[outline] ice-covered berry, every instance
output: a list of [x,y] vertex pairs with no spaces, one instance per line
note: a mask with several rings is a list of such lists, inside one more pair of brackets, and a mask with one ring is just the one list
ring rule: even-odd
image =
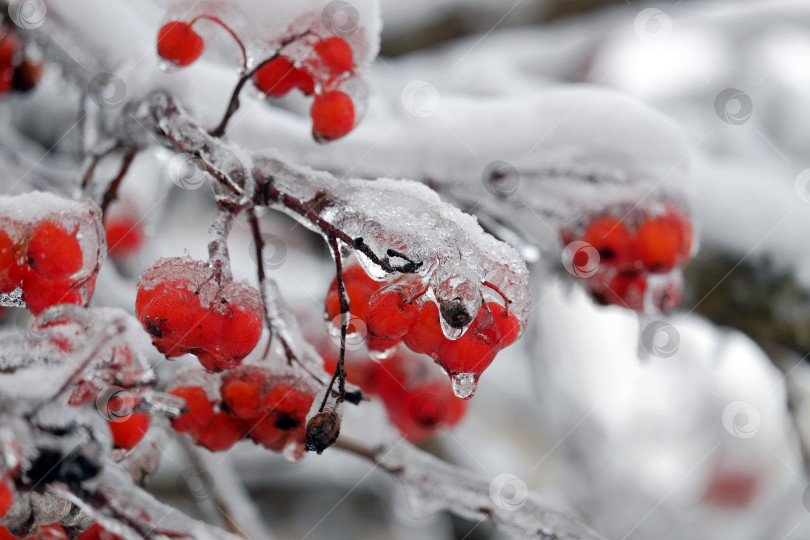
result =
[[55,280],[65,279],[78,271],[82,267],[83,257],[81,246],[75,236],[67,231],[64,227],[51,221],[44,221],[35,227],[28,242],[27,253],[28,265],[41,276],[46,279]]
[[351,70],[354,66],[353,54],[350,46],[342,37],[334,36],[318,42],[314,47],[314,52],[321,60],[330,72],[331,76],[336,76]]
[[325,143],[345,136],[353,129],[356,120],[354,103],[349,95],[339,90],[332,90],[316,95],[310,110],[310,115],[313,121],[313,136],[317,142]]
[[374,336],[386,340],[391,340],[403,337],[415,322],[419,312],[419,308],[405,290],[396,287],[375,293],[370,299],[367,317],[368,330]]
[[158,56],[178,66],[183,67],[190,65],[202,55],[205,45],[203,38],[193,30],[191,24],[181,21],[170,21],[162,26],[158,34],[157,45]]
[[0,293],[8,293],[20,286],[28,268],[26,263],[20,260],[19,251],[13,240],[4,230],[0,229]]
[[119,448],[130,449],[134,447],[144,436],[148,428],[150,420],[149,415],[145,413],[135,413],[126,417],[108,421],[108,424],[112,434],[114,445]]
[[311,95],[314,90],[314,83],[309,75],[304,71],[296,67],[290,59],[282,55],[268,62],[256,71],[253,77],[254,83],[259,90],[269,97],[278,98],[282,97],[297,87],[305,95]]

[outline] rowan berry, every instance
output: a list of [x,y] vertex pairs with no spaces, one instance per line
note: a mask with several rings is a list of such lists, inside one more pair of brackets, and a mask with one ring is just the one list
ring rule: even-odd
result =
[[19,255],[19,251],[12,238],[4,230],[0,230],[0,293],[7,293],[11,292],[21,285],[23,279],[28,268],[26,263],[20,261]]
[[37,315],[49,307],[59,304],[67,304],[82,305],[84,302],[77,283],[69,279],[51,280],[43,277],[32,271],[25,276],[22,285],[23,289],[22,298],[25,302],[28,309],[32,314]]
[[354,63],[352,49],[344,39],[338,36],[334,36],[318,42],[314,47],[314,51],[320,58],[329,71],[332,76],[336,76],[348,71],[354,67]]
[[158,55],[177,66],[184,67],[193,63],[202,55],[205,45],[203,38],[194,30],[190,24],[182,21],[170,21],[161,28],[158,35],[157,46]]
[[632,236],[622,221],[611,216],[605,216],[593,220],[588,226],[581,240],[593,246],[598,251],[600,263],[609,264],[624,269],[628,268],[632,263],[631,249],[632,243]]
[[121,217],[106,219],[104,225],[107,243],[107,252],[112,257],[124,257],[137,251],[143,243],[144,237],[142,227],[136,221],[125,216]]
[[286,57],[280,56],[264,64],[253,76],[254,83],[259,90],[269,97],[278,98],[282,97],[297,87],[306,95],[311,95],[314,90],[314,83],[309,75],[304,71],[296,67],[292,61]]
[[382,291],[371,296],[367,315],[368,330],[374,336],[383,340],[391,340],[403,337],[415,322],[419,312],[419,307],[413,303],[413,299],[407,298],[407,293],[401,288],[395,288]]
[[42,221],[33,231],[29,240],[27,250],[27,260],[31,268],[44,278],[52,280],[64,279],[74,274],[81,269],[83,261],[83,254],[79,241],[62,226],[49,221]]
[[349,95],[339,90],[331,90],[315,96],[310,112],[313,122],[313,136],[317,142],[324,143],[340,138],[348,134],[353,128],[356,122],[354,103]]
[[114,445],[119,448],[130,449],[134,447],[144,436],[149,426],[150,418],[147,413],[135,413],[123,418],[107,421],[112,434]]

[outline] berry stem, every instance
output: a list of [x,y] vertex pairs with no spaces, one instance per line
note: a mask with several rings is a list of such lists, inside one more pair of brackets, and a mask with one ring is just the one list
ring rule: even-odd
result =
[[117,198],[117,192],[123,179],[127,173],[133,161],[139,150],[136,148],[129,148],[126,151],[122,159],[121,166],[117,175],[110,184],[104,194],[100,206],[103,214],[105,213],[108,206],[112,202]]
[[[321,230],[322,234],[328,237],[332,236],[362,253],[386,272],[393,273],[414,273],[423,263],[407,260],[406,264],[399,266],[393,266],[388,257],[384,258],[379,257],[364,241],[361,237],[353,238],[324,219],[308,204],[290,195],[281,192],[273,185],[271,179],[256,179],[263,180],[260,189],[262,199],[259,204],[267,205],[271,202],[279,203],[308,220]],[[401,258],[405,258],[393,250],[389,250],[389,257],[392,252]]]
[[230,119],[240,106],[239,96],[244,85],[263,67],[281,56],[281,51],[289,44],[310,34],[309,29],[303,33],[291,36],[281,42],[276,53],[261,62],[252,69],[244,74],[237,83],[232,94],[226,111],[219,125],[208,133],[211,135],[218,138],[222,137],[225,133],[227,125]]
[[223,21],[217,17],[205,14],[200,14],[190,21],[189,26],[192,26],[201,19],[205,19],[215,23],[226,30],[232,37],[241,50],[242,56],[242,63],[241,72],[247,72],[247,67],[248,57],[246,49],[243,42],[233,30]]
[[504,302],[504,305],[507,309],[506,313],[508,314],[508,310],[509,306],[512,302],[498,287],[490,282],[485,280],[481,284],[491,289],[500,295]]
[[320,406],[319,412],[323,412],[327,402],[328,397],[331,393],[336,379],[338,380],[338,397],[334,408],[335,412],[344,398],[345,394],[345,385],[346,373],[344,368],[345,354],[345,346],[348,323],[348,316],[350,308],[349,302],[342,276],[342,260],[337,239],[333,233],[328,236],[329,244],[334,256],[336,268],[336,279],[340,309],[341,321],[340,349],[338,361],[335,368],[335,371],[330,381],[328,389]]
[[102,159],[117,151],[123,149],[123,145],[119,142],[117,142],[107,148],[93,155],[90,159],[90,161],[82,177],[81,187],[84,189],[88,186],[92,178],[96,168]]

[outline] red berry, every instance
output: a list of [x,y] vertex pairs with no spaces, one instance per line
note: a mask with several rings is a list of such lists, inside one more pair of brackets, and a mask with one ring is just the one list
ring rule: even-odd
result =
[[4,230],[0,230],[0,293],[8,293],[16,289],[21,283],[27,269],[27,265],[19,261],[19,252],[10,236]]
[[407,334],[403,337],[403,341],[408,348],[415,352],[420,353],[432,354],[438,351],[439,348],[446,339],[440,326],[438,305],[431,301],[426,301],[422,306],[416,319]]
[[384,340],[390,340],[400,338],[408,332],[416,320],[420,308],[413,303],[411,299],[404,297],[405,291],[399,288],[372,295],[369,305],[367,317],[368,329],[375,336]]
[[598,251],[600,258],[600,263],[605,263],[624,269],[628,268],[632,264],[631,253],[632,238],[626,226],[618,219],[609,216],[605,216],[596,219],[589,224],[583,236],[582,240],[593,246]]
[[23,281],[23,291],[22,298],[25,302],[28,309],[32,314],[37,315],[49,307],[59,304],[66,304],[83,305],[82,296],[78,288],[78,284],[68,279],[56,280],[47,279],[34,272],[29,272]]
[[253,351],[261,337],[263,325],[263,319],[256,313],[244,307],[230,305],[223,316],[222,336],[215,353],[224,359],[241,360]]
[[647,274],[641,271],[631,271],[617,274],[610,281],[603,291],[597,293],[596,297],[601,303],[609,305],[615,305],[638,311],[643,311],[644,307],[644,299],[647,287]]
[[635,243],[635,250],[638,260],[648,269],[653,272],[667,272],[677,265],[683,263],[688,257],[691,250],[692,240],[692,228],[687,218],[673,207],[669,207],[667,212],[659,217],[648,219],[637,229]]
[[172,426],[177,432],[184,433],[190,433],[195,432],[211,423],[213,420],[215,412],[211,403],[204,389],[200,387],[180,387],[170,391],[171,394],[184,399],[188,411],[173,419]]
[[131,219],[123,217],[106,220],[104,224],[108,249],[108,254],[113,257],[121,257],[129,255],[133,253],[139,249],[143,242],[143,231],[140,225]]
[[77,536],[77,540],[124,540],[123,538],[103,528],[97,523]]
[[285,57],[279,56],[258,69],[253,78],[254,83],[258,89],[268,96],[275,98],[281,98],[297,86],[299,76],[298,70],[294,65],[292,61]]
[[182,67],[190,65],[202,55],[205,44],[203,38],[195,32],[190,24],[182,21],[170,21],[161,28],[158,35],[157,50],[159,56],[176,65]]
[[145,413],[134,413],[125,418],[114,421],[107,421],[112,434],[114,445],[119,448],[130,449],[134,447],[144,436],[148,428],[150,420],[149,415]]
[[15,69],[15,57],[20,47],[20,43],[18,38],[11,34],[7,34],[0,37],[0,93],[7,93],[11,91],[13,86],[13,81]]
[[198,444],[214,452],[226,450],[230,448],[243,437],[244,431],[243,427],[240,421],[230,418],[224,413],[220,412],[215,414],[213,418],[209,424],[192,435]]
[[10,478],[6,478],[0,479],[0,519],[4,517],[12,505],[14,498],[14,488]]
[[[353,264],[343,269],[342,279],[350,305],[350,313],[364,322],[367,318],[370,296],[380,288],[380,283],[368,276],[359,264]],[[340,314],[340,305],[336,278],[332,281],[326,301],[326,311],[329,319],[333,319]]]
[[465,415],[466,403],[454,395],[446,382],[437,378],[434,374],[439,375],[433,370],[428,370],[422,357],[412,353],[400,352],[374,365],[375,394],[381,398],[391,421],[409,441],[417,443],[432,437],[438,430],[454,425]]
[[314,48],[314,52],[320,57],[324,64],[330,71],[332,76],[339,75],[350,70],[354,67],[354,62],[351,48],[345,40],[341,37],[333,36],[317,43]]
[[83,260],[82,250],[78,240],[61,226],[49,221],[43,221],[34,230],[28,243],[27,254],[28,264],[43,278],[53,280],[65,279],[81,269]]
[[328,142],[345,136],[353,129],[355,122],[355,111],[352,99],[344,92],[337,90],[331,90],[316,96],[311,107],[310,114],[313,120],[313,136],[317,142]]
[[257,418],[261,415],[260,404],[260,390],[258,386],[252,382],[239,380],[230,380],[224,382],[222,388],[222,394],[224,402],[226,403],[230,412],[238,418],[245,420]]
[[504,349],[516,341],[521,332],[520,322],[515,314],[500,304],[491,301],[486,305],[492,314],[492,318],[498,329],[500,336],[500,340],[498,344],[499,349]]

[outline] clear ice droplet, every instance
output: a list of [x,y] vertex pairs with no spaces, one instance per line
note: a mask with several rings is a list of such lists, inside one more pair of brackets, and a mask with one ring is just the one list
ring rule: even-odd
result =
[[452,388],[454,394],[461,399],[468,399],[473,396],[477,388],[477,383],[478,375],[474,373],[458,373],[451,376]]

